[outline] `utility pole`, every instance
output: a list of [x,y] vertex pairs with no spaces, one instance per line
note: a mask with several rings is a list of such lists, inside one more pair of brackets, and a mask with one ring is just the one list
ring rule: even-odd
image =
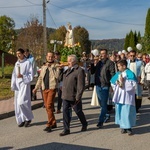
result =
[[47,38],[46,25],[46,0],[43,0],[43,49],[44,47],[43,54],[43,62],[44,62],[47,51]]

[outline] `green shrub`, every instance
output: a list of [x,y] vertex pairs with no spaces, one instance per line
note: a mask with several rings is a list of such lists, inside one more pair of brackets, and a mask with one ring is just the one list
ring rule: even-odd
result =
[[82,51],[80,46],[77,45],[73,47],[65,47],[60,50],[61,56],[61,60],[62,62],[66,62],[67,60],[67,56],[72,55],[70,54],[75,54],[77,57],[79,61],[81,56]]

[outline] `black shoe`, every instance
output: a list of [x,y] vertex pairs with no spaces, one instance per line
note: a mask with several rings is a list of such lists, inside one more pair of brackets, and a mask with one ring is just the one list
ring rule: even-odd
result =
[[103,123],[101,122],[100,121],[97,125],[98,128],[102,128],[103,127]]
[[87,125],[83,125],[81,129],[81,133],[82,132],[87,130],[88,122]]
[[52,129],[57,128],[57,127],[56,123],[55,125],[52,125],[51,127]]
[[121,129],[121,133],[123,134],[127,133],[127,130],[125,129]]
[[34,93],[31,97],[32,101],[37,100],[37,97]]
[[133,129],[128,129],[126,130],[129,136],[133,135],[132,130]]
[[45,127],[47,128],[43,129],[43,131],[47,131],[48,133],[52,131],[51,128],[52,127]]
[[31,120],[27,121],[26,120],[24,126],[27,127],[29,127],[30,126]]
[[17,126],[19,127],[23,127],[25,123],[26,122],[22,122],[22,123]]
[[65,130],[67,131],[64,131],[58,135],[63,136],[70,134],[70,130]]
[[87,126],[89,125],[84,126],[86,125],[82,126],[81,131],[82,132],[87,131]]

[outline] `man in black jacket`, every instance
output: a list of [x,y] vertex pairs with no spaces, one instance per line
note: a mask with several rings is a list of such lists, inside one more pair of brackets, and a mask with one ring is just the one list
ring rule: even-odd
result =
[[81,99],[85,86],[85,75],[84,71],[77,63],[77,59],[76,55],[72,55],[68,56],[68,69],[64,72],[63,77],[62,95],[63,103],[63,123],[64,129],[62,133],[60,133],[60,136],[64,136],[68,134],[70,134],[70,123],[71,119],[69,114],[70,110],[70,107],[72,107],[80,120],[82,124],[81,132],[82,131],[86,131],[87,129],[87,122],[84,114],[82,110],[82,104]]
[[98,96],[98,100],[101,107],[101,112],[99,116],[99,120],[97,126],[99,128],[101,128],[103,125],[108,110],[107,109],[107,103],[109,94],[110,82],[111,77],[115,74],[115,68],[114,63],[110,60],[108,58],[107,49],[101,49],[100,53],[101,57],[101,59],[97,64],[95,67],[92,63],[91,68],[95,73],[95,78],[96,92]]

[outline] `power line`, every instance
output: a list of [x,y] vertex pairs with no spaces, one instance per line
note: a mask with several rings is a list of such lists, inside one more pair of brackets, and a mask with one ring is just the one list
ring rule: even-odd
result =
[[18,6],[8,6],[4,7],[6,6],[0,7],[2,9],[5,8],[3,9],[8,8],[13,8],[26,7],[39,6],[43,6],[40,4],[33,4],[35,5],[30,5]]
[[103,21],[106,22],[108,22],[120,24],[133,25],[140,26],[144,26],[144,24],[141,24],[129,23],[117,21],[108,20],[95,17],[87,15],[73,11],[62,7],[56,5],[52,3],[49,3],[52,5],[56,7],[70,12],[76,14],[90,18]]
[[47,10],[53,22],[57,29],[57,26],[50,12],[48,8],[47,9]]
[[[28,0],[24,0],[31,4],[38,5]],[[40,5],[40,4],[39,3],[39,5]],[[42,4],[41,3],[41,5],[42,5]]]

